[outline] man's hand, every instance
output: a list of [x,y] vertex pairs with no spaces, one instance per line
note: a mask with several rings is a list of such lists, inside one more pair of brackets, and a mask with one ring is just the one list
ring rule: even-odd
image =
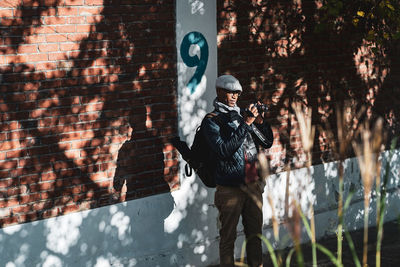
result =
[[245,111],[244,118],[246,124],[250,125],[258,118],[259,114],[257,108],[254,104],[250,104],[248,108],[246,113]]

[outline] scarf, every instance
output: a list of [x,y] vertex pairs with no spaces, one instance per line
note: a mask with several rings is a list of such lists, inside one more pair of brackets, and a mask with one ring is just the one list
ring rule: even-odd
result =
[[218,101],[216,97],[213,103],[213,104],[213,105],[215,109],[216,110],[222,113],[228,113],[231,117],[232,118],[232,122],[237,126],[240,124],[239,119],[243,117],[241,116],[240,112],[240,108],[236,105],[233,107],[231,107],[223,103]]
[[234,111],[236,111],[239,115],[240,113],[240,108],[236,105],[233,107],[231,107],[221,102],[219,102],[217,98],[215,98],[213,104],[216,110],[220,111],[222,113],[228,113]]

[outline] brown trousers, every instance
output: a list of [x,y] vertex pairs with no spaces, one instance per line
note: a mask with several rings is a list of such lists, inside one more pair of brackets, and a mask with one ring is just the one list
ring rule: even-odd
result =
[[247,256],[247,262],[249,266],[262,266],[262,247],[261,240],[254,235],[262,234],[262,222],[263,224],[262,212],[257,203],[262,206],[262,195],[263,189],[261,184],[258,181],[241,187],[230,187],[217,185],[215,196],[215,204],[219,211],[219,219],[221,224],[219,249],[220,259],[220,266],[234,266],[234,245],[237,234],[237,227],[240,216],[242,216],[242,221],[247,242],[246,250]]

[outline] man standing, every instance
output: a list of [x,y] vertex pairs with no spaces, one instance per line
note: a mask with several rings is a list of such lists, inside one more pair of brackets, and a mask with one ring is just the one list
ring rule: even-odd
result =
[[258,177],[256,166],[258,149],[260,145],[265,148],[272,147],[273,137],[271,128],[264,118],[264,112],[259,108],[260,103],[252,104],[244,111],[237,106],[237,102],[242,91],[242,87],[237,79],[230,75],[222,75],[216,79],[216,87],[217,97],[214,101],[214,112],[218,116],[208,116],[203,120],[202,125],[204,136],[213,152],[216,160],[215,180],[217,185],[215,195],[215,203],[219,212],[219,219],[221,223],[219,251],[220,255],[220,266],[234,266],[234,245],[236,238],[236,229],[241,215],[247,241],[248,241],[246,249],[249,266],[262,266],[262,247],[261,240],[255,235],[262,234],[262,211],[256,202],[262,203],[262,196],[264,181]]

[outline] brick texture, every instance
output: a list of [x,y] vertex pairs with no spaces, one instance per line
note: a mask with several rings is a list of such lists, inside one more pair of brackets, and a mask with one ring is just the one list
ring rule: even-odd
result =
[[[0,3],[0,227],[48,218],[169,191],[179,186],[177,172],[177,153],[167,140],[177,133],[176,81],[175,6],[173,0],[23,0],[7,0]],[[314,164],[338,159],[337,147],[340,142],[337,138],[336,111],[345,109],[346,127],[357,127],[359,121],[384,117],[388,137],[398,134],[400,67],[400,50],[395,48],[371,47],[351,25],[345,25],[337,32],[318,33],[314,30],[318,22],[318,8],[315,1],[258,1],[225,0],[217,2],[218,74],[230,73],[238,77],[246,90],[239,104],[244,106],[257,99],[269,105],[268,119],[274,129],[275,141],[268,154],[273,172],[279,172],[288,167],[295,168],[305,166],[307,159],[302,143],[297,120],[291,105],[299,101],[312,110],[312,122],[316,127],[312,157]],[[354,116],[363,105],[366,111],[355,121]]]
[[[362,122],[369,120],[372,126],[378,117],[384,118],[385,134],[388,142],[399,133],[399,124],[395,121],[399,116],[399,82],[400,78],[399,43],[393,42],[389,48],[368,43],[362,38],[360,32],[350,23],[342,25],[337,31],[328,31],[320,32],[316,30],[320,11],[315,1],[254,1],[226,0],[217,2],[218,48],[218,64],[219,74],[230,73],[240,78],[246,91],[238,104],[244,106],[259,99],[269,106],[268,119],[273,128],[275,139],[274,145],[268,152],[271,167],[274,172],[282,171],[287,167],[296,168],[305,166],[308,159],[304,152],[298,124],[292,104],[300,102],[312,112],[312,123],[316,128],[311,160],[316,164],[354,155],[350,148],[346,153],[339,153],[338,147],[342,140],[338,140],[337,111],[346,118],[343,128],[357,129]],[[360,116],[356,115],[364,108]]]
[[167,140],[177,132],[176,87],[175,11],[174,1],[168,0],[127,1],[95,0],[40,1],[34,0],[1,1],[0,72],[0,115],[0,227],[42,219],[169,191],[178,186],[177,167],[177,155]]

